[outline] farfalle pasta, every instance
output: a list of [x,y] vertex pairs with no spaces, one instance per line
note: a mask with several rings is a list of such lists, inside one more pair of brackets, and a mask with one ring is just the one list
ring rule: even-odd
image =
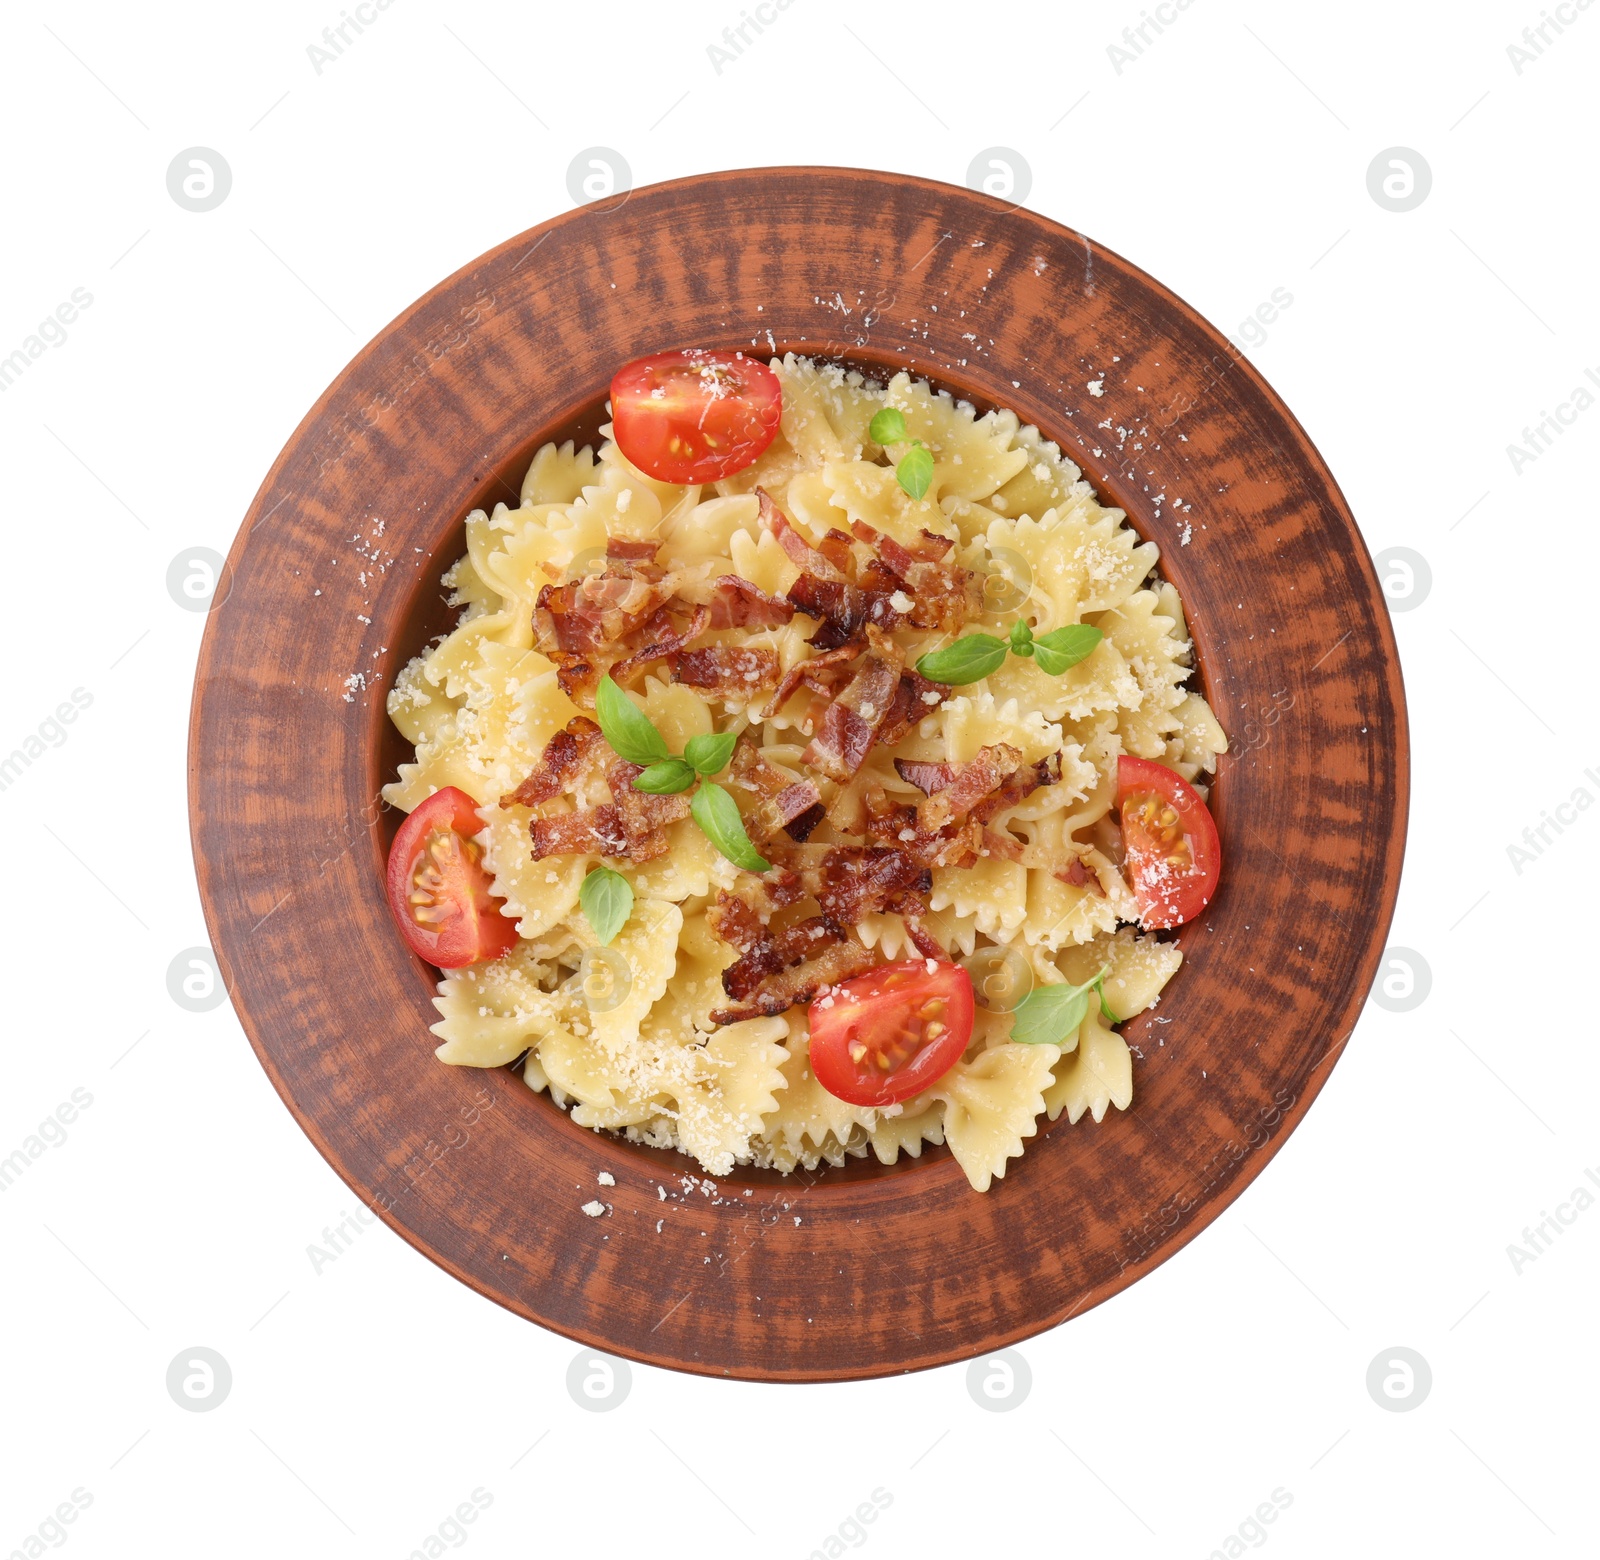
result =
[[[546,444],[532,459],[518,505],[468,517],[466,552],[445,575],[460,621],[398,674],[387,707],[415,751],[383,796],[408,813],[450,788],[477,804],[466,853],[487,881],[504,930],[497,956],[446,969],[435,1000],[441,1062],[485,1068],[512,1064],[582,1125],[685,1153],[712,1175],[746,1164],[792,1170],[872,1154],[887,1164],[943,1143],[982,1192],[1048,1119],[1096,1120],[1133,1102],[1133,1058],[1114,1025],[1153,1005],[1182,960],[1130,880],[1117,825],[1120,763],[1142,759],[1202,789],[1227,739],[1196,689],[1183,610],[1156,557],[1053,444],[1005,410],[983,415],[903,373],[886,383],[792,355],[769,365],[782,390],[776,430],[751,464],[717,481],[676,483],[645,474],[606,429],[598,450]],[[971,969],[978,1003],[966,1048],[928,1088],[888,1104],[853,1103],[826,1088],[812,1052],[812,1007],[866,971],[921,960]],[[1042,1044],[1019,1032],[1019,992],[1089,992],[1067,1031]],[[994,670],[955,686],[923,671],[967,638],[1003,647]],[[617,691],[660,742],[660,759],[615,746],[603,703]],[[585,884],[600,869],[620,879],[621,926],[600,927]],[[1033,646],[1085,629],[1083,653],[1062,671]],[[1146,820],[1173,862],[1183,853],[1158,796]],[[718,832],[712,790],[736,805],[737,851]],[[872,432],[894,425],[892,449]]]

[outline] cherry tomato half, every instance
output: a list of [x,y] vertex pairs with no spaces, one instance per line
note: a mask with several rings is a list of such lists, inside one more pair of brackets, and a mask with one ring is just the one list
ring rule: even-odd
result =
[[481,864],[482,851],[472,838],[482,828],[473,799],[456,787],[444,787],[418,806],[400,827],[389,853],[386,886],[392,913],[410,949],[439,968],[456,968],[501,956],[517,942],[516,923],[505,917],[490,896],[490,877]]
[[809,1013],[811,1067],[819,1083],[831,1094],[852,1104],[877,1107],[908,1099],[932,1085],[961,1058],[970,1040],[974,1017],[974,995],[969,974],[957,965],[920,959],[885,964],[831,988],[812,1002]]
[[782,387],[768,366],[737,351],[682,349],[654,354],[627,363],[614,377],[610,390],[614,439],[624,455],[636,468],[658,481],[695,485],[721,479],[750,466],[772,441],[779,427]]
[[1120,811],[1127,866],[1142,925],[1151,930],[1175,927],[1197,916],[1214,896],[1220,875],[1221,853],[1219,834],[1207,805],[1182,777],[1161,763],[1123,755],[1119,760],[1117,805]]

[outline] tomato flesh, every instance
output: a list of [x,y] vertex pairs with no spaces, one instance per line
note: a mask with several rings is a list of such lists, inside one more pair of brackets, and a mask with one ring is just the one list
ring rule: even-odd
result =
[[717,481],[750,466],[770,444],[779,427],[782,400],[779,380],[766,365],[739,352],[681,348],[636,359],[620,368],[610,385],[613,436],[622,453],[638,470],[657,480],[680,485]]
[[833,987],[812,1002],[809,1012],[811,1068],[819,1084],[839,1099],[861,1106],[884,1106],[908,1099],[932,1085],[960,1059],[970,1041],[974,1016],[974,995],[968,971],[953,964],[920,959],[885,964]]
[[504,916],[490,894],[490,877],[481,864],[482,851],[473,838],[482,828],[473,799],[456,787],[444,787],[418,806],[400,827],[388,857],[387,890],[391,911],[410,949],[439,968],[456,968],[501,956],[517,943],[516,923]]
[[1125,755],[1119,759],[1117,807],[1120,811],[1127,869],[1143,926],[1152,930],[1176,927],[1196,917],[1214,896],[1220,876],[1221,852],[1219,834],[1207,805],[1183,778],[1164,764]]

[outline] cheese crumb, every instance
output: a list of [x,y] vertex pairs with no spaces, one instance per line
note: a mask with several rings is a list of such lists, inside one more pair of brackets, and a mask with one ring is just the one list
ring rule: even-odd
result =
[[598,1200],[592,1200],[581,1205],[581,1211],[592,1218],[602,1216],[606,1211],[606,1205]]
[[890,597],[890,604],[898,613],[908,613],[913,609],[914,603],[911,597],[901,590],[896,590]]
[[606,1186],[615,1186],[616,1182],[614,1176],[609,1172],[603,1171],[598,1174],[597,1179],[599,1185]]
[[1092,396],[1099,398],[1103,396],[1103,389],[1104,379],[1099,379],[1088,381],[1086,386]]

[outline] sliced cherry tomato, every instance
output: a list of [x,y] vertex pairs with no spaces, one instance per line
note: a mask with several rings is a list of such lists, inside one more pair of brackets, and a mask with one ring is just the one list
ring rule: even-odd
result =
[[666,483],[695,484],[716,481],[750,466],[769,445],[778,430],[781,412],[781,386],[768,366],[739,352],[684,349],[653,354],[627,363],[613,379],[610,391],[614,439],[626,458],[644,474]]
[[516,923],[505,917],[490,896],[490,877],[481,864],[482,851],[472,837],[482,829],[473,799],[456,787],[444,787],[418,806],[401,826],[388,854],[387,889],[391,910],[408,946],[421,957],[439,968],[456,968],[501,956],[517,942]]
[[1182,777],[1161,763],[1123,755],[1119,760],[1118,798],[1126,862],[1142,924],[1150,930],[1175,927],[1197,916],[1214,896],[1220,875],[1221,851],[1218,831],[1207,805]]
[[831,988],[812,1002],[809,1013],[811,1069],[822,1086],[836,1097],[855,1105],[882,1106],[911,1098],[938,1080],[961,1058],[969,1042],[974,1021],[974,995],[969,974],[957,965],[923,959],[885,964]]

